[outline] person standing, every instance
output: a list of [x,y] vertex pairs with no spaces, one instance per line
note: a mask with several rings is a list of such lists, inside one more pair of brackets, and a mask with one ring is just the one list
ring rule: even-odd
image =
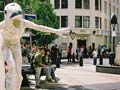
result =
[[28,64],[29,63],[28,59],[28,55],[29,53],[27,48],[27,44],[23,44],[25,45],[22,47],[22,61],[23,59],[22,63],[24,64]]
[[82,66],[83,66],[83,56],[84,48],[82,47],[80,48],[79,59],[79,65]]
[[52,59],[52,63],[55,64],[56,64],[56,62],[58,54],[57,44],[55,44],[51,49]]
[[62,50],[61,46],[59,46],[58,51],[58,55],[60,59],[60,64],[61,62],[62,54]]
[[71,62],[71,54],[72,48],[69,46],[67,49],[67,55],[68,63]]
[[96,65],[97,63],[97,56],[98,54],[96,49],[94,49],[93,53],[92,51],[93,57],[93,65]]

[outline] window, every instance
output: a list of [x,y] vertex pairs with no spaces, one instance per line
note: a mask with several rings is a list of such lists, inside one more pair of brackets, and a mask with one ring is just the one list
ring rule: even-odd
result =
[[108,14],[107,13],[107,1],[104,1],[104,13]]
[[57,24],[59,28],[60,26],[60,16],[57,16]]
[[75,0],[75,8],[82,8],[82,0]]
[[75,16],[75,27],[78,28],[82,28],[82,16]]
[[84,9],[90,9],[90,1],[88,0],[84,0]]
[[61,16],[61,27],[68,27],[68,16]]
[[99,17],[95,17],[95,28],[99,28]]
[[54,0],[54,3],[55,9],[59,9],[60,7],[60,0]]
[[102,29],[102,18],[100,16],[100,29]]
[[84,16],[83,19],[83,27],[86,28],[90,28],[90,17],[88,16]]
[[61,0],[61,8],[68,8],[68,0]]
[[99,0],[95,0],[95,10],[99,10]]
[[100,11],[102,11],[102,0],[100,0]]

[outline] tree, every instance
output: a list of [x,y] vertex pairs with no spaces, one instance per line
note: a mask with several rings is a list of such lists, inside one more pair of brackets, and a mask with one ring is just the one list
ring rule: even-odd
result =
[[[27,13],[32,13],[28,11],[32,11],[33,14],[34,12],[37,16],[37,20],[33,20],[34,22],[38,24],[47,26],[55,28],[59,28],[59,26],[58,17],[55,15],[54,10],[52,7],[52,5],[51,5],[49,0],[18,0],[22,7],[26,14]],[[39,45],[48,44],[50,43],[58,37],[56,34],[52,34],[52,32],[50,35],[46,35],[46,33],[34,31],[31,32],[35,35],[33,38],[33,43],[37,43]]]

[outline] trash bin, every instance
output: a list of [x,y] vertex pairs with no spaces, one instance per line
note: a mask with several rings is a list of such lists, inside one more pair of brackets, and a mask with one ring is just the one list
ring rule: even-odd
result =
[[75,62],[75,54],[73,52],[72,60],[74,64]]
[[109,63],[112,67],[114,65],[115,55],[115,53],[114,52],[110,52],[109,55]]
[[104,56],[100,55],[99,64],[102,65],[103,65],[103,57]]
[[83,66],[83,57],[80,57],[79,64],[79,66]]

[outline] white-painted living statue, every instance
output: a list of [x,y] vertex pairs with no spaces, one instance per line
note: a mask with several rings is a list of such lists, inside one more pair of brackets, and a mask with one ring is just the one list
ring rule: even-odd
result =
[[[21,71],[22,59],[21,52],[20,39],[25,30],[25,28],[29,28],[34,29],[40,31],[46,32],[50,32],[55,33],[59,35],[63,35],[61,34],[68,30],[68,28],[59,29],[55,29],[40,25],[35,24],[29,21],[24,19],[23,16],[22,10],[20,6],[16,3],[11,3],[7,5],[6,5],[4,9],[5,13],[4,15],[5,20],[0,23],[0,55],[0,86],[0,90],[20,90],[22,80]],[[6,75],[6,87],[5,84],[5,78],[4,61],[6,60],[8,64],[8,73]],[[5,58],[4,56],[3,54],[5,54]]]

